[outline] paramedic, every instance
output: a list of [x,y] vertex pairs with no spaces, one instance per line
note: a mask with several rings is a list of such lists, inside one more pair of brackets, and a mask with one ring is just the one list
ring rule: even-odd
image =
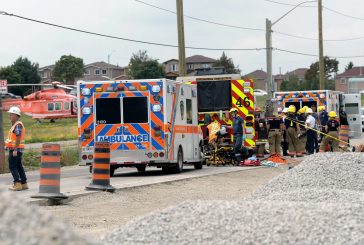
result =
[[19,191],[28,189],[26,174],[22,165],[22,156],[25,144],[25,128],[23,124],[19,119],[21,115],[21,110],[17,107],[11,107],[8,112],[9,114],[9,118],[11,122],[12,126],[9,131],[5,144],[6,148],[9,152],[8,160],[9,162],[9,168],[13,178],[13,185],[8,189],[14,191]]
[[237,162],[237,165],[239,165],[242,159],[241,156],[240,150],[243,144],[243,127],[244,123],[243,118],[242,118],[238,115],[238,111],[236,108],[232,108],[231,107],[230,112],[232,116],[233,138],[234,150]]

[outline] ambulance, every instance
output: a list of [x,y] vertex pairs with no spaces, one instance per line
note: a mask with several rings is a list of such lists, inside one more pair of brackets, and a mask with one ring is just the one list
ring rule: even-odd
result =
[[[253,80],[242,80],[240,74],[224,74],[222,75],[190,76],[188,77],[178,77],[177,81],[184,83],[191,83],[197,85],[198,113],[199,124],[202,130],[204,139],[208,138],[208,133],[206,128],[212,119],[217,118],[217,119],[221,125],[232,126],[232,121],[229,114],[229,110],[232,108],[237,108],[239,116],[240,116],[244,119],[243,138],[244,146],[248,148],[255,148],[256,135],[254,127],[254,109],[255,105],[254,88],[254,84]],[[231,144],[233,140],[232,131],[229,128],[229,137],[228,139]],[[207,143],[205,139],[204,144],[205,146]]]
[[80,153],[80,165],[93,165],[94,151],[95,142],[110,142],[110,154],[111,158],[110,175],[113,176],[116,168],[123,167],[136,167],[138,171],[145,171],[147,165],[159,167],[165,172],[173,172],[178,173],[183,172],[183,164],[193,164],[196,169],[202,169],[202,158],[201,149],[202,135],[198,127],[197,108],[197,84],[180,82],[164,79],[147,79],[149,80],[93,81],[78,81],[77,85],[78,93],[78,134]]
[[317,109],[319,105],[320,106],[325,106],[327,111],[335,111],[338,115],[340,110],[344,110],[347,114],[350,129],[349,136],[353,138],[361,138],[361,114],[360,110],[361,106],[361,98],[360,94],[344,94],[343,92],[327,90],[316,90],[314,91],[296,91],[274,92],[274,98],[276,99],[277,103],[278,110],[283,110],[283,108],[293,105],[295,106],[297,110],[305,106],[312,107],[310,106],[315,105]]

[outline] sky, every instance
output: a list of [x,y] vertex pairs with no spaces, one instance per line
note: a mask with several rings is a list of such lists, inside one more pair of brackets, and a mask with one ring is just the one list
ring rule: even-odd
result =
[[[53,0],[49,1],[35,0],[0,0],[0,11],[65,26],[120,37],[159,43],[177,45],[177,23],[175,14],[151,7],[135,0]],[[233,28],[199,21],[185,17],[185,46],[228,49],[255,49],[251,51],[225,51],[226,55],[232,58],[244,75],[260,68],[266,71],[266,50],[254,50],[265,47],[265,22],[267,18],[274,22],[294,7],[263,0],[184,0],[184,14],[189,16],[223,24],[251,28],[260,30],[248,30],[241,28]],[[139,50],[147,50],[149,56],[162,62],[174,58],[178,59],[178,49],[173,47],[164,47],[130,42],[85,34],[44,25],[9,16],[0,15],[1,40],[0,51],[0,66],[10,65],[20,56],[24,56],[37,63],[40,67],[54,64],[62,55],[69,54],[83,58],[86,64],[98,61],[107,61],[110,56],[110,63],[121,66],[128,65],[131,55]],[[338,58],[340,63],[339,72],[343,71],[350,60],[357,66],[364,65],[364,18],[363,14],[364,0],[323,0],[323,32],[325,40],[361,39],[349,41],[324,41],[324,55],[335,57],[351,56],[363,56],[356,58]],[[313,6],[311,7],[298,7],[273,26],[272,42],[274,48],[314,55],[318,55],[318,41],[291,37],[279,33],[318,39],[318,14],[317,3],[307,3],[300,6]],[[273,50],[273,74],[281,74],[300,68],[306,68],[318,60],[317,56],[307,56]],[[143,0],[143,2],[176,12],[176,0]],[[198,54],[217,59],[224,51],[196,50],[186,49],[186,57]],[[281,3],[296,5],[304,0],[272,0]]]

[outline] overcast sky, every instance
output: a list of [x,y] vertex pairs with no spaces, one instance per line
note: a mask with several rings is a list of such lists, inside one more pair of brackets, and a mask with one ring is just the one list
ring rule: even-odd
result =
[[[53,0],[49,1],[33,0],[0,0],[0,11],[2,11],[57,24],[105,34],[146,41],[170,44],[177,44],[176,15],[150,7],[133,0]],[[70,54],[83,58],[85,63],[100,61],[106,61],[110,53],[110,63],[124,66],[128,64],[131,54],[140,50],[147,50],[149,55],[161,62],[178,57],[178,48],[162,47],[116,40],[79,33],[30,22],[13,17],[0,15],[1,38],[0,55],[0,66],[10,65],[18,56],[25,56],[42,66],[53,64],[64,54]],[[293,7],[260,0],[184,0],[184,14],[199,18],[230,25],[262,29],[264,31],[256,31],[225,27],[196,21],[185,17],[185,32],[186,46],[214,48],[265,48],[265,19],[276,20]],[[363,39],[352,41],[324,42],[324,54],[331,56],[349,56],[364,55],[364,13],[364,0],[323,0],[324,7],[362,19],[349,18],[324,9],[324,39],[346,39],[363,37]],[[317,7],[303,7],[296,9],[272,27],[274,31],[312,38],[318,38]],[[258,69],[266,70],[266,52],[262,51],[225,51],[245,74]],[[318,58],[273,51],[273,70],[275,74],[303,67],[307,67]],[[318,41],[300,39],[273,33],[273,47],[308,54],[318,54]],[[176,0],[142,0],[148,3],[175,11]],[[219,58],[223,51],[187,50],[186,56],[199,54],[213,58]],[[340,58],[340,72],[351,59],[355,65],[364,65],[364,58]],[[274,0],[281,3],[298,4],[304,0]]]

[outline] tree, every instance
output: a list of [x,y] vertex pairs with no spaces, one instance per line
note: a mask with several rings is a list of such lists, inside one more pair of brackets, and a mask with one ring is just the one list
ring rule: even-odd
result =
[[228,58],[225,53],[226,52],[223,52],[221,57],[213,64],[213,67],[224,67],[225,73],[226,74],[236,74],[236,73],[240,74],[240,69],[234,65],[232,58]]
[[[39,65],[36,63],[31,62],[28,58],[24,57],[19,57],[11,66],[11,67],[16,73],[20,75],[21,79],[22,80],[18,83],[25,84],[39,84],[41,80],[40,75],[39,77],[38,71]],[[23,96],[30,90],[30,87],[16,87],[18,88],[13,88],[9,90],[16,94]]]
[[351,60],[345,68],[345,71],[352,69],[354,66],[353,62]]
[[[329,89],[329,87],[332,88],[332,86],[335,74],[338,72],[338,68],[339,62],[335,59],[331,59],[325,55],[324,60],[325,81],[325,88],[323,89]],[[314,62],[316,63],[311,64],[305,75],[306,82],[309,83],[310,90],[319,89],[319,83],[320,85],[319,78],[319,62]]]
[[[6,67],[0,68],[0,79],[5,80],[7,80],[8,84],[21,84],[22,80],[21,76],[18,74],[12,66],[10,66]],[[9,87],[8,91],[15,94],[22,95],[23,95],[23,92],[24,88],[22,87]]]
[[53,79],[68,84],[74,84],[77,78],[79,78],[83,76],[84,72],[84,63],[82,58],[78,58],[71,55],[63,55],[56,63],[53,72]]
[[150,58],[147,54],[147,51],[143,51],[139,50],[138,53],[133,53],[129,63],[129,74],[132,78],[137,79],[146,79],[161,78],[165,76],[165,72],[163,66],[159,64],[157,59]]

